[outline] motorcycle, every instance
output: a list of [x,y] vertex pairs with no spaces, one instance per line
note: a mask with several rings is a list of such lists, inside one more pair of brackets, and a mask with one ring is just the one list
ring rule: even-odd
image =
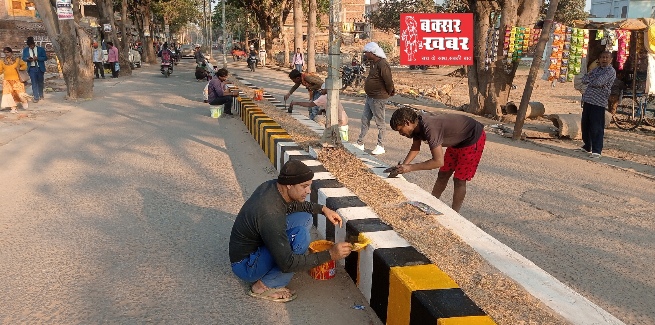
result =
[[363,83],[365,79],[364,75],[366,70],[364,65],[358,63],[350,66],[346,65],[342,66],[342,90],[346,89],[349,86],[351,86],[355,89],[359,88]]
[[163,61],[161,64],[161,72],[164,76],[168,78],[171,73],[172,75],[173,69],[173,63],[172,65],[170,61]]
[[259,59],[257,56],[258,55],[250,54],[247,59],[248,68],[253,72],[255,72],[256,67],[258,63]]

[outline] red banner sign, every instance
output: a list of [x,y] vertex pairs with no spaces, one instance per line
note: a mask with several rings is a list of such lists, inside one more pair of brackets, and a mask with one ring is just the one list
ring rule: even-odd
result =
[[400,64],[405,65],[473,65],[473,13],[453,14],[427,13],[403,13],[401,19]]

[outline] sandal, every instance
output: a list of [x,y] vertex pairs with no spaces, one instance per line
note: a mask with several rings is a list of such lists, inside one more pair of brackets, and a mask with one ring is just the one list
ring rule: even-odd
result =
[[284,291],[288,290],[284,288],[271,288],[269,289],[264,291],[260,293],[256,293],[251,290],[249,290],[249,295],[253,297],[271,301],[276,302],[287,302],[293,300],[297,297],[295,293],[290,296],[287,298],[277,298],[273,296],[273,294]]

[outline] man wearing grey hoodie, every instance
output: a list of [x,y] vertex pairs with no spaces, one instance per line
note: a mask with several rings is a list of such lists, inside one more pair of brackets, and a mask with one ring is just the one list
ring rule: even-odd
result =
[[391,70],[385,54],[376,42],[371,42],[366,44],[363,51],[367,60],[370,62],[370,70],[364,86],[366,94],[366,100],[364,109],[361,120],[361,131],[358,139],[354,146],[363,151],[365,149],[364,144],[364,138],[370,127],[370,122],[373,117],[378,129],[377,147],[370,154],[377,155],[385,153],[383,142],[385,127],[385,105],[388,98],[395,95],[395,88],[393,83]]

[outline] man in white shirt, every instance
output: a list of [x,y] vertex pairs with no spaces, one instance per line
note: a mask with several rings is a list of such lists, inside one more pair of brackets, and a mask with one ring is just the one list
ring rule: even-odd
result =
[[103,79],[105,79],[103,62],[104,55],[102,49],[98,47],[98,44],[95,40],[93,43],[93,59],[94,69],[95,79],[99,79],[100,75]]
[[293,63],[295,67],[295,69],[301,72],[304,64],[304,60],[303,55],[300,50],[300,48],[297,48],[293,58]]

